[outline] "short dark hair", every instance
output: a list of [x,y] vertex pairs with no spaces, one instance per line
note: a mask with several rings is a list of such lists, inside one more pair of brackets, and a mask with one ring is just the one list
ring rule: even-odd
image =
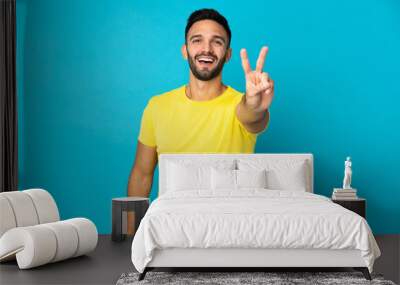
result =
[[227,19],[217,11],[213,9],[208,9],[204,9],[196,10],[189,16],[185,30],[185,41],[187,41],[187,36],[188,32],[193,24],[198,21],[205,20],[212,20],[216,22],[222,26],[226,30],[228,37],[228,43],[227,47],[229,47],[231,42],[231,32]]

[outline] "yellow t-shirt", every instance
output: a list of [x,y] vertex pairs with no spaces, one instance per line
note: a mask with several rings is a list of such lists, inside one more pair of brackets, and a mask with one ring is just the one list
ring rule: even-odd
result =
[[255,146],[258,134],[250,133],[237,118],[236,113],[236,106],[241,100],[243,94],[228,86],[226,90],[219,96],[207,101],[195,101],[188,98],[185,93],[186,86],[184,85],[178,88],[160,95],[154,96],[150,99],[143,113],[141,123],[140,133],[138,138],[141,143],[152,147],[156,146],[158,155],[164,153],[253,153]]

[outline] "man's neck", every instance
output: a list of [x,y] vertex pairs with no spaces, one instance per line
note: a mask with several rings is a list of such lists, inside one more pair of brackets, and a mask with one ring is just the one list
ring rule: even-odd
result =
[[192,74],[190,74],[190,80],[188,85],[186,89],[186,96],[195,101],[207,101],[217,97],[225,91],[227,87],[222,83],[222,79],[220,75],[213,79],[209,81],[203,81],[199,80]]

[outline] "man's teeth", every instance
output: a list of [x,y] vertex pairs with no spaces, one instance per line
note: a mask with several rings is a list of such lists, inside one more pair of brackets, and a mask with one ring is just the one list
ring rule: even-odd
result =
[[214,62],[214,59],[213,58],[205,57],[199,57],[198,60],[199,62],[212,63]]

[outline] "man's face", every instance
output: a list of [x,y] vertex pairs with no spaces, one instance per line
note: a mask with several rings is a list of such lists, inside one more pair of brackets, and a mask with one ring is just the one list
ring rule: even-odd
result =
[[231,48],[227,48],[228,44],[228,36],[224,28],[216,22],[211,20],[202,20],[193,24],[189,31],[188,31],[186,44],[182,48],[182,52],[184,56],[188,60],[191,71],[196,78],[203,81],[208,81],[218,76],[221,72],[225,63],[231,58]]

